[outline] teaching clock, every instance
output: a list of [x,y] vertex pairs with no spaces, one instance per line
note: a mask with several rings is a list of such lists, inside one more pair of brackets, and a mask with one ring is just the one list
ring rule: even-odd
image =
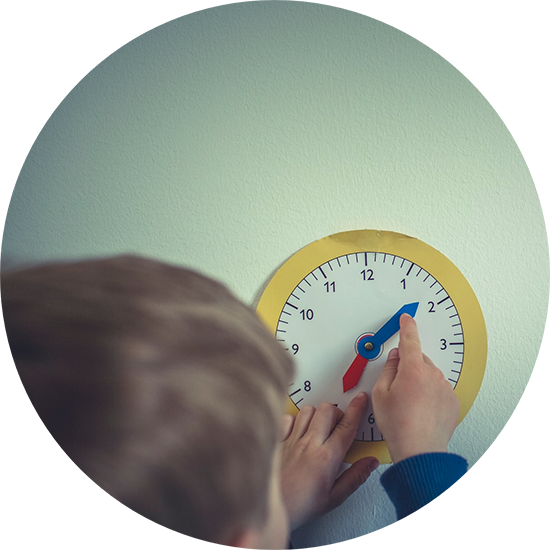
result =
[[[344,410],[356,394],[364,390],[370,396],[390,350],[399,344],[399,316],[407,312],[416,319],[423,351],[445,375],[460,400],[460,423],[473,404],[483,379],[487,353],[486,329],[481,309],[473,290],[457,267],[440,252],[420,240],[396,233],[372,230],[360,230],[334,234],[309,244],[289,258],[270,280],[257,306],[258,313],[281,344],[294,359],[296,366],[295,378],[288,389],[288,412],[295,414],[305,405],[317,406],[323,402],[329,402]],[[370,401],[345,461],[352,462],[364,456],[376,456],[382,464],[390,462],[387,446],[380,431]]]

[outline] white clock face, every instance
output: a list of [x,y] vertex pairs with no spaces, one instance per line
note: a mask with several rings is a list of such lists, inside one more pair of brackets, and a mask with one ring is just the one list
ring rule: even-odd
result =
[[[367,334],[373,335],[405,305],[419,302],[415,317],[424,351],[455,388],[461,373],[464,354],[464,341],[461,321],[452,298],[438,281],[423,268],[404,258],[380,252],[357,252],[335,258],[317,267],[300,282],[288,297],[277,323],[276,337],[294,358],[297,366],[296,376],[288,391],[290,398],[298,408],[308,405],[318,406],[322,402],[329,402],[344,410],[356,394],[364,390],[370,396],[390,350],[398,345],[399,337],[397,332],[383,343],[376,357],[370,358],[355,387],[344,391],[343,377],[358,355],[358,340]],[[383,435],[378,429],[369,398],[369,405],[355,437],[359,441],[383,441]]]

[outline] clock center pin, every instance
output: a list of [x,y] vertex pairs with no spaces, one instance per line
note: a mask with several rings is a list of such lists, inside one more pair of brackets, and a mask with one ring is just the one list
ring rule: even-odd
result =
[[357,339],[355,343],[355,349],[356,353],[360,355],[364,358],[373,361],[377,359],[383,354],[384,344],[379,345],[371,339],[375,334],[372,332],[367,332],[360,335]]

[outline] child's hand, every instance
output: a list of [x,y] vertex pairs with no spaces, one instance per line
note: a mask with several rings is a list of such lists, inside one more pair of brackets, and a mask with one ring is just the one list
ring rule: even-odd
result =
[[394,463],[414,455],[431,452],[447,452],[447,445],[457,425],[459,413],[459,401],[451,386],[442,373],[422,351],[416,323],[409,315],[402,315],[400,321],[400,338],[398,350],[392,350],[372,393],[373,406],[377,424],[387,442],[391,458]]
[[288,513],[291,531],[315,516],[323,514],[340,505],[367,480],[371,473],[378,465],[378,460],[373,457],[364,458],[356,462],[337,478],[337,473],[345,455],[352,443],[367,402],[367,394],[361,393],[352,400],[345,414],[332,404],[323,403],[316,409],[310,406],[303,407],[296,417],[286,415],[285,420],[281,459],[281,484],[283,497]]

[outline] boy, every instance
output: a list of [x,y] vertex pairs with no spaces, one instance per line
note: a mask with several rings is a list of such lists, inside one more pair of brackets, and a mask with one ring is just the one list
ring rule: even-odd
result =
[[[226,545],[253,548],[284,548],[290,530],[340,504],[366,480],[378,462],[373,458],[362,458],[337,478],[337,470],[354,437],[368,397],[360,393],[344,412],[328,404],[303,408],[296,418],[282,417],[287,388],[294,370],[290,356],[278,345],[250,308],[239,302],[225,287],[193,271],[151,260],[130,256],[41,266],[2,275],[2,300],[6,329],[14,360],[28,395],[48,430],[73,461],[99,486],[133,510],[166,527],[200,539]],[[373,406],[395,465],[384,474],[383,482],[401,517],[429,501],[459,478],[466,468],[464,459],[445,453],[458,419],[458,402],[448,382],[422,353],[414,319],[402,317],[400,348],[392,353],[373,392]],[[415,475],[429,480],[419,484]]]

